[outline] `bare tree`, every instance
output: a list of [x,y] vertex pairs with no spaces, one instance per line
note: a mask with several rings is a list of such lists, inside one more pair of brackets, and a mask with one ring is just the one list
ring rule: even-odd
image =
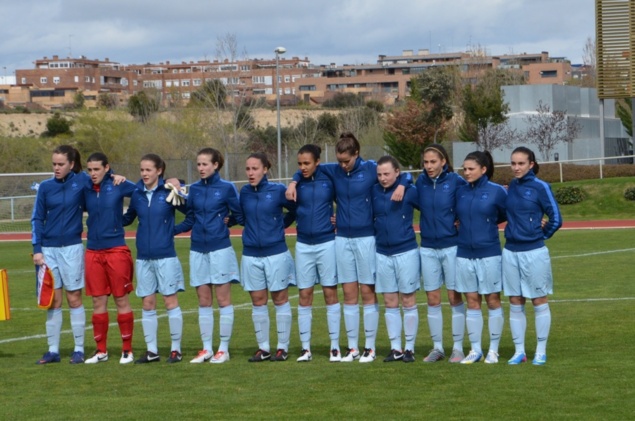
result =
[[487,125],[478,128],[478,146],[484,150],[489,151],[512,145],[519,139],[518,131],[509,126],[508,122],[498,124],[488,123]]
[[566,111],[561,111],[557,110],[551,111],[549,105],[545,104],[540,101],[535,113],[524,117],[528,127],[526,134],[527,140],[537,146],[542,156],[543,160],[548,161],[557,145],[561,143],[568,143],[572,142],[580,131],[581,127],[579,123],[575,117],[570,119]]
[[581,82],[581,86],[590,87],[596,87],[596,70],[597,66],[596,53],[596,42],[592,37],[588,37],[585,44],[582,57],[583,63],[585,69],[585,73]]

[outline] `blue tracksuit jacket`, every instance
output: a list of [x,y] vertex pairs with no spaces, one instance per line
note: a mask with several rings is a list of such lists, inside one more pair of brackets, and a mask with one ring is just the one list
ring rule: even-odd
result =
[[114,185],[111,177],[112,171],[107,172],[99,186],[99,191],[96,191],[94,185],[90,179],[84,189],[84,197],[88,214],[87,225],[88,230],[87,235],[87,248],[91,250],[102,250],[125,245],[123,222],[123,201],[124,197],[130,197],[136,189],[135,183],[127,181],[116,186]]
[[416,237],[413,227],[413,209],[419,207],[416,187],[412,185],[406,187],[402,201],[392,201],[391,197],[399,183],[399,179],[391,187],[385,188],[377,183],[372,190],[372,209],[374,217],[374,231],[376,239],[376,252],[385,255],[395,255],[418,248]]
[[468,258],[483,258],[502,255],[498,230],[498,224],[506,220],[505,205],[507,193],[504,187],[489,181],[487,176],[484,175],[476,181],[460,188],[457,193],[456,211],[460,224],[459,228],[457,257]]
[[[526,175],[519,179],[515,179],[509,184],[506,202],[507,216],[508,223],[505,229],[505,235],[506,241],[505,248],[511,251],[526,251],[536,249],[544,246],[544,241],[552,236],[562,225],[563,220],[557,203],[550,188],[549,184],[537,178],[531,169]],[[546,214],[549,220],[543,230],[541,226],[542,217]]]
[[186,206],[187,212],[185,220],[174,228],[177,234],[191,230],[191,250],[202,253],[207,253],[226,248],[231,246],[230,235],[228,224],[223,223],[225,218],[231,215],[229,226],[237,223],[244,224],[242,210],[239,200],[237,190],[233,183],[223,180],[217,171],[212,176],[206,179],[202,179],[190,186]]
[[421,247],[432,248],[445,248],[457,245],[458,237],[458,231],[455,224],[457,218],[455,205],[457,192],[460,187],[467,185],[466,181],[454,172],[447,172],[447,166],[436,179],[431,179],[425,171],[417,178],[416,184],[420,210],[420,229]]
[[320,244],[334,239],[335,235],[335,228],[330,219],[334,211],[335,190],[331,179],[320,170],[321,166],[320,164],[313,175],[308,178],[301,178],[297,185],[297,209],[296,213],[297,237],[298,241],[307,244]]
[[[286,187],[279,183],[269,183],[266,174],[257,186],[245,185],[241,189],[239,198],[244,217],[244,228],[242,236],[243,246],[243,255],[255,257],[265,257],[282,253],[288,250],[285,240],[284,228],[288,227],[293,222],[295,215],[296,204],[285,198]],[[285,207],[289,212],[282,214]]]
[[33,253],[42,253],[42,247],[60,247],[79,244],[82,242],[81,236],[83,229],[83,223],[82,218],[85,205],[84,198],[84,190],[86,183],[90,181],[90,177],[85,172],[75,173],[71,172],[63,179],[50,178],[44,181],[39,186],[36,197],[31,220]]

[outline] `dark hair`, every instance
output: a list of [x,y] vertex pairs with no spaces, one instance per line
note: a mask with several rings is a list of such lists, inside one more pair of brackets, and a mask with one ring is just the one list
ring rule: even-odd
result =
[[360,146],[359,142],[355,136],[350,132],[344,132],[340,134],[339,139],[336,144],[336,153],[349,153],[350,155],[354,155],[359,154],[360,150]]
[[166,168],[166,164],[165,163],[161,157],[155,154],[149,154],[143,155],[140,161],[152,161],[157,169],[162,171],[161,172],[160,174],[161,176],[165,175]]
[[454,172],[452,165],[451,165],[449,156],[446,150],[441,144],[433,143],[425,147],[421,155],[421,167],[424,168],[423,162],[423,158],[426,152],[435,152],[441,159],[446,160],[447,172]]
[[530,163],[533,161],[534,165],[532,169],[534,174],[537,175],[539,171],[539,165],[536,161],[535,153],[530,149],[526,147],[522,146],[515,148],[512,152],[511,156],[512,155],[516,153],[522,153],[526,155]]
[[75,173],[79,173],[82,169],[81,158],[79,151],[75,148],[69,145],[60,145],[53,150],[53,154],[61,154],[66,156],[69,162],[73,162],[73,166],[71,170]]
[[306,144],[299,149],[298,154],[298,155],[301,154],[308,153],[312,155],[314,159],[314,161],[316,161],[320,159],[321,152],[321,148],[319,146],[312,144]]
[[270,169],[271,168],[271,164],[265,153],[260,152],[256,152],[250,154],[247,159],[254,158],[260,160],[263,165],[266,169]]
[[95,152],[88,157],[87,162],[87,163],[92,162],[101,162],[104,167],[109,164],[107,156],[104,153],[100,152]]
[[205,148],[201,150],[197,153],[197,157],[201,155],[207,155],[211,156],[211,159],[212,163],[218,163],[217,171],[218,170],[219,170],[223,167],[224,163],[224,158],[221,152],[213,148]]
[[485,175],[491,180],[494,174],[494,164],[492,156],[489,151],[475,151],[468,154],[465,158],[465,160],[474,160],[478,165],[482,167],[486,167],[486,171]]
[[388,155],[385,155],[380,158],[377,163],[378,166],[381,165],[388,163],[392,164],[392,165],[395,170],[400,170],[399,161],[398,163],[397,159],[392,156]]

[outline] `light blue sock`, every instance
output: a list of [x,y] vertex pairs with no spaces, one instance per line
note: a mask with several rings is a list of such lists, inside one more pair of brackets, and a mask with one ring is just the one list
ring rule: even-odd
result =
[[433,343],[433,348],[438,350],[444,353],[442,341],[443,335],[443,321],[442,308],[440,304],[436,306],[428,306],[427,316],[428,318],[428,323],[430,331],[431,339]]
[[468,335],[472,350],[478,353],[482,353],[482,349],[481,342],[483,326],[483,318],[482,313],[480,309],[467,309],[466,316],[466,323]]
[[340,350],[339,344],[339,340],[341,319],[341,307],[340,303],[335,303],[326,307],[327,311],[327,322],[329,333],[329,337],[331,341],[331,349]]
[[266,305],[261,306],[252,306],[252,318],[257,341],[260,349],[267,352],[270,352],[269,334],[270,323],[268,309]]
[[158,355],[157,334],[158,323],[156,310],[142,310],[142,326],[144,334],[144,338],[147,346],[147,350]]
[[343,312],[344,316],[345,326],[347,334],[348,344],[348,348],[352,349],[359,350],[358,346],[359,330],[359,319],[360,313],[358,304],[344,304],[344,308]]
[[391,349],[401,351],[402,349],[402,321],[400,309],[398,308],[385,308],[385,319],[388,335],[389,340],[391,344]]
[[85,309],[83,305],[76,308],[72,308],[69,310],[71,327],[74,339],[74,351],[80,352],[84,352],[84,341],[86,321]]
[[412,307],[407,307],[403,308],[403,318],[405,341],[405,350],[409,350],[414,353],[415,348],[415,343],[418,329],[419,321],[419,315],[417,306],[416,305]]
[[181,352],[181,343],[183,328],[183,319],[182,312],[179,306],[167,311],[171,341],[171,351],[176,351]]
[[48,350],[49,352],[59,354],[59,348],[62,324],[62,311],[60,307],[56,309],[51,309],[47,310],[47,318],[45,326],[46,327],[47,341],[49,349]]
[[525,340],[526,326],[527,324],[524,305],[518,305],[510,304],[510,328],[513,342],[515,346],[515,353],[525,353]]
[[545,303],[534,307],[535,314],[535,318],[537,341],[536,354],[546,354],[546,347],[549,334],[550,330],[551,320],[551,314],[549,304]]
[[277,328],[278,342],[277,349],[282,349],[288,351],[290,339],[291,326],[292,322],[292,313],[290,304],[291,303],[287,302],[279,306],[275,306],[276,314],[276,322]]
[[453,345],[453,349],[463,351],[463,344],[465,328],[466,320],[466,311],[464,303],[462,303],[456,306],[452,306],[452,325]]
[[219,309],[220,315],[220,345],[218,349],[219,351],[228,352],[229,343],[232,335],[233,330],[234,316],[234,309],[233,305],[228,305]]
[[213,307],[199,307],[198,314],[199,327],[200,331],[200,336],[202,341],[203,349],[209,352],[209,353],[213,353],[213,344],[212,346],[213,338],[214,316]]
[[375,350],[377,333],[379,318],[379,304],[369,304],[364,306],[364,319],[365,341],[365,348]]
[[298,325],[300,338],[302,349],[310,350],[311,335],[312,313],[312,306],[298,306]]
[[504,319],[503,310],[501,306],[500,308],[496,309],[489,309],[488,314],[488,325],[490,337],[490,341],[489,350],[498,353],[499,346],[500,340],[502,334],[504,323]]

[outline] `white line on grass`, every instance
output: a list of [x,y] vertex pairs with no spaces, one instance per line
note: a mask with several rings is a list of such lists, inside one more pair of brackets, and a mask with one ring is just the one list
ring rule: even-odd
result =
[[570,258],[583,257],[600,255],[616,253],[628,252],[635,251],[635,248],[631,248],[627,249],[621,249],[605,251],[588,253],[572,255],[556,256],[552,257],[552,259],[566,258]]

